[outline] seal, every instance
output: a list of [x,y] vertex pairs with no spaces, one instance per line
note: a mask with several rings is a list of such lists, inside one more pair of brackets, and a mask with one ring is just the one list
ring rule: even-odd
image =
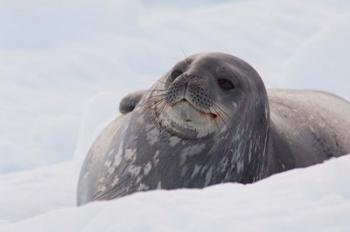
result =
[[327,159],[350,153],[350,103],[336,96],[321,91],[273,90],[267,91],[259,74],[246,62],[236,57],[221,53],[206,53],[191,56],[178,63],[149,89],[130,94],[122,100],[119,107],[122,115],[109,124],[93,144],[83,164],[78,185],[77,201],[79,205],[98,200],[108,200],[124,196],[136,192],[158,189],[201,188],[212,185],[229,182],[250,183],[260,180],[274,174],[295,168],[304,167],[319,163]]

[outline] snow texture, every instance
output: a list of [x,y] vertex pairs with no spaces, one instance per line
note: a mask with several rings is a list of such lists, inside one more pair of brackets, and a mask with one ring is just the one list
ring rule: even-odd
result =
[[0,221],[8,221],[13,222],[40,214],[58,208],[76,205],[75,193],[77,180],[76,169],[73,162],[67,162],[65,163],[59,164],[36,169],[30,171],[26,171],[10,174],[4,174],[0,176],[0,184],[1,188],[0,201]]
[[[19,175],[10,181],[15,182],[28,182],[28,176],[35,178],[35,185],[28,184],[18,191],[12,190],[12,194],[1,198],[1,206],[6,202],[13,202],[13,211],[9,220],[15,220],[24,219],[22,210],[35,214],[42,213],[30,208],[36,203],[45,205],[48,213],[13,223],[4,221],[0,225],[0,230],[5,232],[18,231],[68,232],[73,231],[120,231],[139,232],[150,231],[154,232],[173,231],[260,231],[326,231],[350,231],[350,189],[348,184],[350,176],[350,155],[309,168],[296,170],[283,173],[250,185],[232,184],[226,184],[214,186],[201,190],[154,191],[136,194],[113,201],[92,203],[86,206],[61,208],[65,205],[70,205],[71,195],[75,194],[71,188],[73,180],[59,176],[73,167],[69,164],[45,170],[35,171],[26,175]],[[24,195],[32,196],[32,203],[29,199],[21,201],[21,207],[16,201]],[[1,179],[0,184],[11,188],[8,182]],[[59,185],[52,189],[52,181]],[[53,194],[48,194],[48,189],[57,192]],[[65,197],[68,202],[60,203]],[[48,199],[42,199],[45,192]],[[37,192],[43,191],[38,197]]]

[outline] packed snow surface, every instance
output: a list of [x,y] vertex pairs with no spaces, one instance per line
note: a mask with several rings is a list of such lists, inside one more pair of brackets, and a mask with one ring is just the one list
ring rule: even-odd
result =
[[[24,218],[20,211],[24,210],[36,214],[41,212],[31,209],[34,203],[38,203],[38,208],[46,204],[45,209],[51,208],[50,212],[15,222],[1,222],[0,231],[8,232],[15,231],[71,232],[82,231],[116,231],[141,232],[150,231],[154,232],[175,231],[265,231],[270,232],[279,231],[350,231],[350,190],[349,186],[350,172],[350,155],[309,168],[295,170],[276,175],[251,185],[231,184],[225,184],[209,187],[203,190],[154,191],[134,194],[114,201],[92,203],[79,208],[73,206],[62,208],[62,199],[66,199],[68,206],[74,193],[71,187],[74,180],[59,176],[67,172],[73,167],[69,164],[43,171],[41,170],[13,177],[12,182],[27,182],[28,176],[37,177],[33,186],[27,185],[17,191],[12,187],[11,193],[0,199],[2,205],[6,202],[13,202],[13,212],[8,212],[11,216],[10,220],[18,220]],[[22,196],[31,196],[32,200],[21,201]],[[6,181],[1,179],[0,185],[8,187]],[[0,211],[3,216],[4,207]],[[58,186],[53,187],[52,181]],[[46,192],[48,198],[43,197]]]

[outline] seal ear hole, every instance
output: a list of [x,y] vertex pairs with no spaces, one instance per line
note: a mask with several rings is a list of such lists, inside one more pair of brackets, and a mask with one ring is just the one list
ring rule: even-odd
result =
[[171,75],[171,81],[173,81],[178,77],[183,74],[183,71],[177,69],[173,71],[172,70],[170,77]]
[[230,81],[226,79],[222,78],[218,79],[218,84],[220,87],[222,89],[226,91],[232,90],[235,89],[235,85]]

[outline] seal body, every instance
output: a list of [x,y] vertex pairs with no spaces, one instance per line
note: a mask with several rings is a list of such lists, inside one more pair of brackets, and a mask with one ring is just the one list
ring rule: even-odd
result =
[[350,105],[348,101],[334,95],[325,92],[319,91],[275,90],[269,90],[270,117],[271,125],[270,142],[268,154],[274,155],[277,168],[273,173],[299,167],[305,167],[319,163],[330,158],[345,155],[350,153]]
[[341,98],[322,92],[313,91],[271,90],[267,91],[258,73],[247,63],[235,57],[221,53],[196,54],[177,64],[148,90],[130,95],[123,99],[120,106],[121,115],[104,130],[92,146],[83,165],[78,185],[78,205],[97,200],[109,200],[136,192],[156,189],[201,188],[216,184],[228,182],[251,183],[276,173],[295,168],[309,166],[331,158],[350,153],[350,104]]

